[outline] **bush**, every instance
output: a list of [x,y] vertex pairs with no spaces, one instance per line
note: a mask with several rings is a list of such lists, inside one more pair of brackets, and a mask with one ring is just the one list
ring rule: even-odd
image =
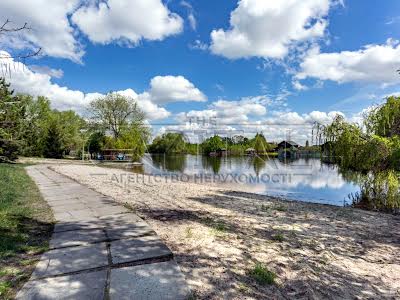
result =
[[19,151],[19,146],[18,142],[11,140],[4,139],[0,139],[0,162],[3,161],[13,161],[17,159]]

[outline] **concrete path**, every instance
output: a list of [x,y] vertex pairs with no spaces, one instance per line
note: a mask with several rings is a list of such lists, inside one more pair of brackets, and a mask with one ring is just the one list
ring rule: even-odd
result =
[[17,299],[186,299],[189,295],[189,290],[169,248],[159,239],[154,231],[140,218],[112,200],[74,181],[51,170],[46,166],[31,166],[26,169],[38,186],[43,196],[52,208],[57,221],[50,244],[50,250],[44,254],[29,280],[17,295]]

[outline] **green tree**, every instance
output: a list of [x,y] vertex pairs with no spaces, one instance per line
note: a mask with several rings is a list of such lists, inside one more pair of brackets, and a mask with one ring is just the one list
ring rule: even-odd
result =
[[222,140],[219,136],[215,135],[215,136],[209,138],[204,141],[201,145],[201,146],[203,153],[208,154],[212,152],[218,151],[224,147],[224,144]]
[[392,137],[396,135],[400,135],[400,97],[391,96],[387,98],[385,103],[373,109],[366,115],[364,123],[365,123],[368,133],[377,135],[383,137]]
[[44,151],[44,156],[48,158],[62,158],[64,150],[63,146],[61,129],[60,128],[56,118],[52,118],[49,123],[49,126],[47,131],[47,135],[45,140]]
[[110,130],[112,133],[114,138],[118,139],[122,131],[132,124],[142,124],[145,118],[143,111],[138,106],[136,101],[132,98],[116,93],[110,93],[105,96],[94,100],[90,104],[90,109],[94,122],[102,126],[106,130]]
[[183,135],[179,133],[166,133],[161,136],[156,137],[153,141],[151,145],[149,147],[149,152],[152,153],[179,154],[184,153],[186,148],[186,144]]
[[115,148],[120,149],[131,149],[132,161],[138,161],[144,154],[146,149],[146,145],[148,141],[150,134],[147,128],[133,124],[123,130],[120,134],[119,138],[115,140]]
[[255,151],[259,154],[263,154],[269,151],[269,145],[266,140],[263,134],[259,133],[257,133],[253,141]]
[[14,160],[17,156],[20,146],[20,141],[21,129],[24,112],[24,108],[23,104],[17,96],[14,96],[14,91],[10,89],[10,84],[6,83],[5,78],[0,78],[0,160],[6,159],[7,160]]

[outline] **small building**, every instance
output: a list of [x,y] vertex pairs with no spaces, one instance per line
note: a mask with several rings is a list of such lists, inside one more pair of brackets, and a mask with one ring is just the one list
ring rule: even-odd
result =
[[256,154],[256,150],[253,148],[248,148],[245,150],[245,154],[247,155],[254,156]]
[[279,143],[277,148],[278,152],[279,150],[290,149],[294,148],[297,149],[299,148],[299,144],[295,143],[297,142],[291,141],[283,141]]

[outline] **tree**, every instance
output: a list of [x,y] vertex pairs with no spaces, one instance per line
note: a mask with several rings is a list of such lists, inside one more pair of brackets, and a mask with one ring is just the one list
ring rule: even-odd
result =
[[95,153],[99,153],[103,148],[105,144],[106,140],[106,138],[103,132],[99,131],[94,131],[89,137],[85,146],[85,148],[87,148],[89,153],[91,154]]
[[153,141],[153,142],[149,147],[149,152],[152,153],[164,153],[168,154],[177,153],[181,153],[185,152],[186,144],[183,135],[179,133],[166,133],[161,136],[156,137]]
[[209,138],[204,141],[201,145],[201,147],[204,153],[207,154],[219,150],[224,147],[224,144],[222,140],[219,136],[215,135],[215,136]]
[[19,140],[21,132],[21,127],[23,119],[24,109],[22,103],[18,97],[14,95],[14,91],[10,89],[10,84],[6,83],[5,78],[0,78],[0,156],[7,160],[14,160],[17,156],[19,148]]
[[400,97],[391,96],[387,98],[385,103],[373,109],[366,115],[364,123],[365,123],[368,133],[378,135],[384,137],[392,137],[396,135],[400,135]]
[[[23,26],[15,27],[10,26],[11,22],[8,18],[0,27],[0,37],[6,35],[11,35],[15,33],[18,33],[31,30],[31,28],[27,25],[29,24],[25,22]],[[20,53],[13,56],[4,56],[0,55],[0,59],[3,58],[7,58],[5,59],[11,58],[14,60],[24,60],[28,58],[37,56],[41,53],[41,48],[36,49],[38,50],[28,52],[26,53]],[[11,70],[9,67],[9,72],[11,72]]]
[[147,129],[143,127],[136,124],[133,124],[124,130],[123,130],[119,137],[115,142],[115,147],[118,149],[131,149],[132,159],[134,161],[138,161],[144,154],[146,149],[146,145],[148,141],[150,133]]
[[307,139],[305,146],[307,148],[309,148],[309,141]]
[[256,153],[261,154],[263,154],[269,151],[269,146],[263,134],[259,133],[257,133],[255,137],[253,142]]
[[45,138],[44,156],[50,158],[62,158],[63,156],[64,148],[63,150],[62,136],[60,128],[56,119],[54,117],[50,122],[47,133],[46,140]]
[[81,132],[84,129],[86,129],[86,122],[77,114],[73,110],[63,111],[56,111],[56,109],[53,113],[58,123],[62,138],[62,143],[66,154],[69,154],[71,150],[81,148],[84,142]]
[[133,98],[121,95],[117,93],[110,93],[105,96],[94,100],[90,104],[90,108],[94,122],[101,125],[106,130],[110,130],[112,133],[114,138],[118,139],[122,130],[126,129],[131,124],[142,124],[145,118],[143,111],[138,106],[136,102]]

